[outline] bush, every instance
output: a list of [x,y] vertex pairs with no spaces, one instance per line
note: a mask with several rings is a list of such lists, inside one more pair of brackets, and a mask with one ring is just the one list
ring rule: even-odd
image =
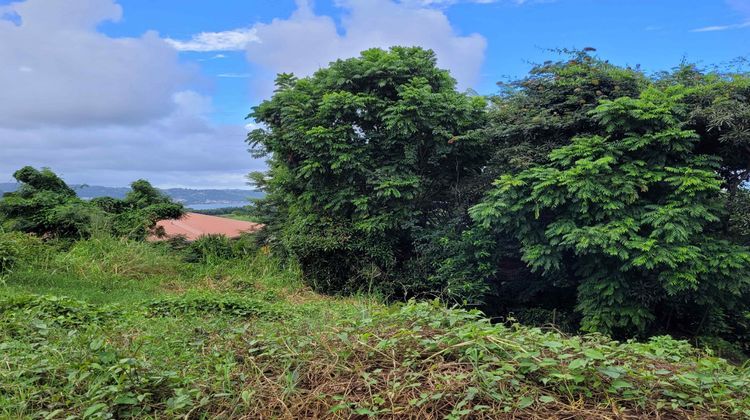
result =
[[40,170],[27,166],[15,172],[14,177],[21,184],[17,191],[4,194],[0,202],[0,221],[11,229],[29,233],[33,233],[45,238],[61,238],[69,240],[87,238],[95,234],[111,234],[115,236],[143,240],[151,231],[159,219],[178,218],[185,212],[181,204],[175,203],[145,180],[139,180],[131,183],[131,190],[123,200],[107,197],[97,198],[89,202],[80,199],[72,188],[48,168]]
[[186,262],[211,263],[232,258],[235,256],[235,249],[232,244],[231,240],[224,235],[204,235],[199,238],[188,245],[186,249]]
[[192,294],[183,296],[158,299],[145,303],[146,311],[149,316],[170,317],[177,317],[187,314],[192,314],[216,316],[222,315],[243,318],[254,317],[266,319],[277,319],[282,315],[266,301],[245,296],[231,295]]
[[49,169],[40,170],[27,166],[15,172],[13,177],[21,184],[17,191],[5,193],[0,201],[0,218],[5,219],[7,224],[14,230],[36,234],[42,237],[59,237],[76,239],[89,236],[92,231],[92,219],[99,210],[93,206],[79,199],[73,190],[65,182]]
[[0,298],[0,317],[11,316],[20,316],[26,319],[37,319],[55,323],[62,326],[81,326],[100,323],[112,318],[114,314],[112,310],[104,310],[96,306],[80,301],[64,297],[32,295],[19,295]]
[[17,243],[11,235],[3,233],[0,233],[0,275],[7,273],[17,264],[21,254],[21,250]]
[[16,267],[22,263],[31,263],[36,259],[44,255],[47,251],[45,246],[39,238],[19,232],[0,232],[0,275],[9,273],[12,268]]

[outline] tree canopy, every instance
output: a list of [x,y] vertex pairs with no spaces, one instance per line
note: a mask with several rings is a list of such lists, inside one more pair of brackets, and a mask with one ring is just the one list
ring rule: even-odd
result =
[[685,62],[666,72],[648,75],[638,68],[616,66],[595,56],[592,49],[562,52],[564,59],[535,66],[526,78],[499,84],[500,92],[487,98],[458,92],[449,73],[436,67],[434,53],[417,48],[395,47],[387,51],[372,49],[355,58],[337,61],[302,80],[290,74],[278,75],[276,92],[249,115],[264,127],[249,133],[248,140],[257,156],[268,156],[270,170],[250,177],[269,194],[254,209],[267,225],[265,238],[277,253],[295,259],[314,288],[336,293],[375,289],[393,298],[436,295],[479,306],[492,315],[519,317],[523,322],[544,323],[629,337],[668,333],[680,336],[749,341],[750,196],[744,186],[750,175],[750,78],[747,74],[704,70]]
[[[699,135],[679,125],[677,108],[684,89],[676,87],[664,91],[649,87],[637,98],[626,97],[603,101],[590,113],[608,135],[575,136],[568,144],[550,152],[549,162],[512,175],[503,175],[483,201],[470,210],[479,227],[513,235],[519,241],[522,260],[534,270],[546,273],[565,273],[578,292],[577,309],[582,315],[582,329],[629,336],[661,328],[668,330],[674,328],[669,322],[684,323],[678,327],[698,334],[702,328],[722,322],[726,311],[736,310],[750,285],[750,251],[722,238],[719,224],[726,197],[721,190],[720,159],[695,153]],[[685,301],[692,305],[693,319],[678,319],[672,314],[685,310]]]
[[394,47],[389,51],[375,49],[366,51],[358,58],[337,61],[307,78],[297,79],[290,75],[279,75],[275,96],[254,109],[251,117],[267,128],[250,132],[249,141],[259,152],[269,155],[271,168],[266,188],[283,227],[279,240],[300,262],[306,277],[318,289],[333,291],[351,291],[373,286],[404,294],[414,293],[403,283],[405,266],[415,252],[413,242],[418,230],[429,225],[431,216],[454,201],[452,188],[463,178],[477,173],[482,163],[482,151],[475,142],[460,139],[461,135],[480,126],[484,118],[485,100],[456,92],[455,82],[448,72],[437,68],[434,53],[417,48]]

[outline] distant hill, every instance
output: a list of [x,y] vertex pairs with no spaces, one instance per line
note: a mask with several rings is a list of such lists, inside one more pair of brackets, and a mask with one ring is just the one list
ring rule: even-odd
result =
[[[233,189],[202,189],[171,188],[160,190],[176,201],[188,205],[227,207],[239,206],[250,203],[249,199],[263,197],[263,193],[255,190]],[[117,198],[124,198],[130,188],[124,187],[111,187],[80,185],[72,185],[80,198],[89,199],[105,196]],[[0,183],[0,193],[15,191],[18,185],[15,183]]]

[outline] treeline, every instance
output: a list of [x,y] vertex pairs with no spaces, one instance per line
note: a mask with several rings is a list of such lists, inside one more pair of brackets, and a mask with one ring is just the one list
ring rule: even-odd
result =
[[87,201],[78,197],[75,191],[51,170],[25,167],[13,173],[14,178],[21,184],[16,191],[5,193],[0,200],[0,230],[19,231],[50,239],[76,240],[90,237],[96,233],[139,240],[143,240],[150,234],[160,234],[154,230],[156,222],[163,219],[180,217],[185,212],[182,204],[176,203],[145,180],[137,180],[131,184],[131,189],[123,199],[108,197],[100,197]]
[[617,66],[596,57],[591,49],[564,52],[564,60],[537,65],[521,80],[500,84],[500,93],[486,98],[459,92],[449,72],[437,68],[434,53],[417,48],[394,47],[388,51],[372,48],[357,58],[340,60],[306,78],[279,74],[273,97],[254,108],[250,116],[263,126],[247,136],[256,156],[267,156],[270,170],[251,177],[268,194],[254,206],[255,217],[267,225],[262,238],[278,253],[299,263],[306,281],[317,290],[332,293],[375,291],[395,299],[435,296],[483,308],[487,314],[512,317],[531,324],[553,323],[568,330],[599,331],[621,339],[666,334],[692,338],[735,353],[750,351],[750,196],[743,186],[750,176],[750,77],[744,73],[705,71],[685,62],[672,70],[648,75],[636,68]]

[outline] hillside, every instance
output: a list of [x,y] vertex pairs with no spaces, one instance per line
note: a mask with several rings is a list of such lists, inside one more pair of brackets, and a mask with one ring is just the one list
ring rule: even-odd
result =
[[180,251],[157,245],[104,238],[81,241],[67,249],[7,233],[1,240],[24,250],[0,290],[0,418],[63,418],[70,415],[91,418],[361,418],[386,416],[390,418],[602,418],[734,418],[750,415],[750,372],[681,342],[660,336],[645,342],[617,343],[599,335],[566,336],[552,330],[491,323],[477,313],[448,308],[437,302],[386,305],[371,297],[340,298],[317,295],[302,284],[296,268],[286,268],[245,241],[233,245],[230,260],[202,245]]
[[[255,190],[235,189],[198,189],[176,188],[159,189],[176,201],[190,205],[198,205],[211,204],[233,206],[237,206],[243,203],[249,203],[249,199],[262,197],[263,193]],[[89,199],[106,196],[117,198],[123,198],[131,190],[126,187],[112,187],[81,185],[71,185],[82,199]],[[0,193],[15,191],[18,184],[14,183],[0,183]]]

